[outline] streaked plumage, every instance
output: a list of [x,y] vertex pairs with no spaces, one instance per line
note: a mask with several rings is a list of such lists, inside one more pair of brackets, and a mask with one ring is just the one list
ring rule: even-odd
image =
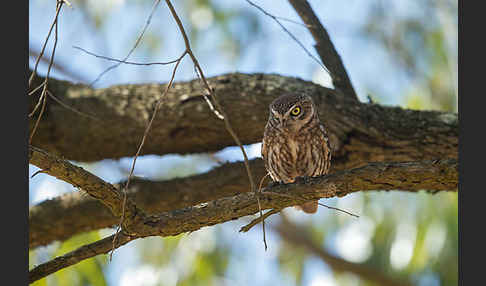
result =
[[[268,121],[265,128],[261,151],[266,169],[273,181],[287,183],[293,183],[297,177],[302,177],[306,176],[311,177],[327,174],[330,168],[331,156],[331,151],[326,131],[324,127],[319,120],[316,108],[310,96],[302,94],[287,94],[281,96],[273,101],[270,105],[270,113]],[[299,207],[307,213],[314,213],[317,211],[318,201],[303,204]]]

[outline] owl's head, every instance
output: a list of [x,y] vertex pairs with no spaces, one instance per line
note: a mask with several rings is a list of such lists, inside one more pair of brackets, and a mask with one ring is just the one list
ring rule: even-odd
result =
[[273,101],[270,105],[270,115],[269,120],[274,127],[281,130],[296,132],[298,131],[315,117],[317,117],[317,111],[311,97],[304,94],[284,94]]

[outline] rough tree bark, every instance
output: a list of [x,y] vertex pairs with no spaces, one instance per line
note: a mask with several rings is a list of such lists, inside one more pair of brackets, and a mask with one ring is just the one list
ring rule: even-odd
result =
[[[440,158],[457,158],[458,134],[458,114],[433,111],[416,111],[393,107],[361,103],[342,96],[336,91],[296,78],[275,75],[234,73],[213,77],[208,79],[216,91],[223,107],[229,115],[233,126],[243,144],[260,142],[268,115],[268,103],[285,92],[306,92],[312,96],[318,105],[321,119],[329,130],[333,151],[333,163],[342,168],[357,167],[371,161],[401,161]],[[110,158],[115,159],[134,155],[154,107],[165,85],[159,84],[120,85],[102,89],[92,89],[80,84],[50,79],[49,86],[56,97],[79,111],[96,116],[100,121],[81,116],[51,100],[48,105],[33,141],[32,145],[71,160],[88,162]],[[194,81],[175,83],[157,116],[141,154],[155,154],[209,152],[236,144],[224,129],[224,123],[210,111],[201,94],[200,82]],[[37,102],[37,96],[31,96],[30,111]],[[31,129],[35,120],[34,116],[29,123]]]

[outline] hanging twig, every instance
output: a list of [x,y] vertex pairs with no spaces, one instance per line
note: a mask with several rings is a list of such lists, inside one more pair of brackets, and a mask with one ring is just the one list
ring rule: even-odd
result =
[[247,155],[238,137],[234,131],[229,121],[228,117],[225,113],[222,107],[219,103],[213,90],[210,86],[205,77],[202,69],[198,62],[198,61],[190,47],[190,43],[181,21],[176,12],[170,0],[166,0],[166,3],[171,12],[172,15],[176,22],[183,37],[185,44],[187,52],[191,58],[196,68],[197,72],[205,86],[207,92],[211,97],[216,107],[215,115],[219,117],[222,116],[226,128],[234,140],[240,148],[244,158],[244,162],[247,173],[250,183],[251,191],[256,193],[256,190],[252,174],[250,168]]
[[[29,87],[36,73],[36,70],[40,59],[43,55],[46,45],[51,33],[53,26],[55,27],[55,36],[53,48],[46,76],[42,84],[43,88],[40,96],[39,103],[42,101],[42,107],[40,113],[32,130],[29,139],[29,144],[31,144],[34,135],[44,112],[47,99],[46,92],[47,92],[48,82],[49,77],[51,68],[54,60],[54,57],[57,45],[58,35],[58,17],[64,2],[63,0],[58,0],[56,6],[56,14],[53,23],[46,39],[44,45],[40,54],[36,62],[34,70],[31,75],[29,79]],[[33,115],[37,108],[38,104],[31,114]]]
[[[45,40],[42,48],[41,51],[38,56],[35,64],[34,69],[29,79],[28,86],[30,87],[34,77],[35,77],[40,60],[43,56],[47,43],[50,37],[52,31],[55,25],[57,25],[58,16],[62,7],[62,5],[64,1],[60,1],[58,0],[56,6],[56,14],[53,23],[52,23],[47,36]],[[52,56],[50,62],[52,62]]]

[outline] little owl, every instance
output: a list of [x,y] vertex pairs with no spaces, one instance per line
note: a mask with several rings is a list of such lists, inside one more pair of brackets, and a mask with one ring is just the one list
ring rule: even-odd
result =
[[[261,151],[265,166],[267,171],[274,182],[287,183],[295,182],[296,177],[312,177],[327,174],[330,168],[331,156],[331,151],[326,131],[320,122],[316,108],[310,96],[302,94],[285,94],[274,100],[270,105],[270,114],[265,128]],[[296,207],[307,213],[316,213],[318,206],[318,201],[311,201]]]

